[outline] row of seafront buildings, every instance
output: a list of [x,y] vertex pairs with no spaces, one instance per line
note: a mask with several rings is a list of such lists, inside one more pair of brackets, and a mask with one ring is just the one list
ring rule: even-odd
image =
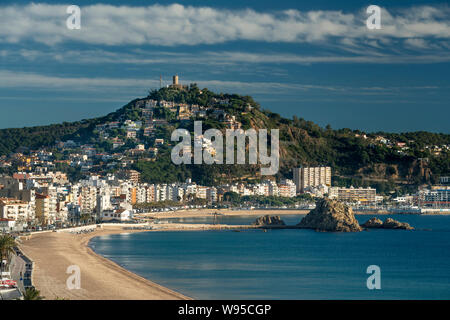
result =
[[213,187],[201,186],[189,180],[183,183],[159,184],[139,183],[139,172],[132,170],[126,170],[104,176],[92,175],[75,183],[70,183],[65,174],[49,172],[45,174],[19,173],[12,176],[0,176],[0,230],[19,229],[19,225],[27,227],[40,225],[77,224],[84,219],[92,222],[109,221],[124,221],[132,219],[134,204],[159,202],[168,200],[180,203],[195,199],[203,199],[210,204],[222,201],[223,195],[228,192],[235,192],[241,195],[251,195],[295,197],[296,193],[296,185],[290,180],[284,180],[279,183],[269,180],[252,185],[236,184]]
[[[132,170],[124,170],[104,176],[92,175],[75,183],[70,183],[64,173],[57,172],[37,173],[17,173],[12,176],[0,176],[0,230],[11,230],[14,226],[51,225],[67,223],[74,224],[87,219],[92,222],[109,221],[123,221],[132,219],[134,204],[151,203],[170,200],[181,204],[194,199],[204,199],[207,204],[220,203],[227,192],[233,192],[243,196],[272,196],[292,198],[299,194],[308,193],[316,197],[328,196],[345,202],[363,205],[372,205],[380,202],[384,197],[377,196],[375,188],[344,188],[331,186],[331,167],[303,167],[293,169],[293,180],[286,179],[279,182],[268,180],[253,184],[238,183],[218,186],[202,186],[190,181],[168,184],[158,184],[140,183],[139,172]],[[432,209],[441,208],[450,208],[450,186],[442,185],[420,190],[416,195],[397,198],[398,202]],[[441,182],[446,183],[444,177]]]
[[[319,166],[321,167],[302,167],[293,169],[293,175],[297,193],[309,193],[315,196],[321,197],[327,194],[329,198],[337,199],[344,202],[368,205],[373,205],[382,202],[385,197],[377,196],[376,188],[331,187],[331,167]],[[450,209],[450,177],[440,177],[440,185],[435,185],[430,187],[420,188],[416,194],[394,198],[394,202],[400,205],[405,205],[416,206],[424,211],[429,210],[446,210]]]
[[297,188],[297,193],[309,193],[315,196],[322,197],[327,194],[329,198],[337,199],[345,202],[349,202],[367,204],[373,204],[382,201],[383,197],[377,196],[375,188],[356,188],[352,187],[348,188],[338,187],[331,187],[331,178],[332,174],[331,167],[325,166],[319,166],[317,167],[306,167],[294,168],[293,171],[294,182]]

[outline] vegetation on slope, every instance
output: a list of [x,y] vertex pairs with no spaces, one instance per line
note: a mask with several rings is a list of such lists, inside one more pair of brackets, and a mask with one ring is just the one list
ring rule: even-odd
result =
[[[426,147],[435,146],[450,145],[450,135],[426,132],[392,133],[379,132],[367,134],[358,130],[344,129],[334,130],[329,126],[322,128],[314,123],[295,116],[291,119],[282,118],[279,114],[261,108],[251,97],[232,94],[217,94],[205,89],[199,89],[196,85],[192,85],[186,90],[167,88],[150,91],[147,98],[207,106],[214,105],[241,122],[243,129],[253,128],[258,129],[280,129],[280,170],[276,178],[292,177],[292,168],[302,165],[327,165],[333,168],[333,179],[336,184],[360,186],[373,185],[382,190],[390,190],[397,185],[411,186],[423,183],[435,183],[441,175],[448,175],[450,171],[450,156],[447,149],[436,155]],[[137,99],[118,110],[103,117],[69,123],[28,128],[0,130],[0,156],[13,152],[53,145],[57,141],[74,140],[80,142],[93,144],[97,149],[111,151],[111,144],[96,141],[95,126],[103,123],[128,119],[135,120],[143,120],[142,110],[134,105]],[[142,173],[143,181],[158,183],[181,181],[190,178],[204,185],[235,181],[253,181],[261,179],[258,166],[204,165],[189,165],[175,166],[170,160],[170,146],[162,149],[155,161],[138,160],[133,167]],[[171,130],[183,126],[193,132],[193,122],[186,124],[176,120],[175,115],[166,108],[155,109],[155,116],[168,120],[168,125],[158,129],[157,137],[170,141]],[[203,120],[203,130],[210,128],[224,129],[224,124],[209,117]],[[380,136],[390,140],[390,144],[377,143],[375,138]],[[141,136],[147,146],[153,146],[155,138],[145,138]],[[406,151],[396,146],[397,141],[407,143],[408,147]],[[124,151],[134,143],[128,140],[126,145],[119,150]],[[215,101],[227,99],[228,103],[219,106]]]

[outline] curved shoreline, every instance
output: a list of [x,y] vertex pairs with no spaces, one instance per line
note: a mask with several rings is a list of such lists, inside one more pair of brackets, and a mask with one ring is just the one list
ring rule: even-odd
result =
[[[144,231],[133,231],[120,228],[109,227],[91,233],[77,235],[66,233],[46,233],[34,235],[28,240],[23,241],[20,247],[34,262],[33,282],[36,287],[46,299],[96,300],[186,300],[191,298],[142,277],[122,267],[115,262],[102,256],[89,247],[89,243],[92,238],[104,235],[125,233],[146,232]],[[66,273],[67,268],[72,265],[76,265],[80,267],[81,289],[68,290],[66,283],[71,274]]]

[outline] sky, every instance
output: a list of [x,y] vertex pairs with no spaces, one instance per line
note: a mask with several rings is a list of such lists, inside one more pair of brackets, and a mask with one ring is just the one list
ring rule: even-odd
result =
[[[398,132],[415,131],[450,132],[450,6],[444,1],[350,1],[246,0],[146,1],[142,0],[92,1],[75,0],[71,3],[56,1],[36,2],[3,0],[0,4],[0,128],[21,127],[79,120],[104,115],[117,109],[133,99],[145,97],[149,90],[159,88],[161,74],[165,85],[170,83],[172,75],[178,74],[182,84],[196,83],[213,91],[251,95],[265,108],[289,118],[295,115],[323,126],[329,124],[334,128],[352,128],[370,132],[383,131]],[[81,8],[81,30],[71,30],[66,27],[67,7],[73,3]],[[372,30],[366,27],[367,7],[376,3],[381,9],[381,29]]]

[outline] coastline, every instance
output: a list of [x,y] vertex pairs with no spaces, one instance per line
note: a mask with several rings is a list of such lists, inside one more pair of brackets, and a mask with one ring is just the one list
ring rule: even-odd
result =
[[[46,299],[95,300],[187,300],[191,298],[146,279],[120,266],[116,263],[94,252],[89,246],[89,241],[94,237],[112,234],[124,233],[145,232],[141,230],[125,230],[120,227],[107,227],[87,234],[72,234],[64,232],[52,232],[33,235],[27,240],[22,240],[20,247],[34,262],[33,279],[33,284]],[[72,265],[80,266],[81,288],[72,290],[67,289],[66,282],[70,275],[66,273],[67,268]]]
[[213,216],[216,211],[219,215],[228,216],[253,216],[276,215],[293,215],[306,214],[311,210],[291,209],[265,209],[261,210],[257,209],[253,210],[242,210],[220,209],[199,209],[197,210],[190,209],[186,210],[182,210],[166,212],[154,213],[146,213],[134,216],[140,216],[148,218],[164,219],[169,218],[185,218],[204,217]]
[[[146,279],[122,267],[113,261],[95,252],[89,245],[90,240],[95,237],[113,234],[144,232],[153,232],[145,229],[126,229],[122,226],[104,225],[102,228],[90,233],[82,234],[73,234],[66,232],[46,232],[34,234],[26,240],[23,239],[19,247],[34,263],[34,269],[32,275],[34,285],[46,299],[97,300],[186,300],[191,298]],[[222,225],[171,223],[158,223],[156,231],[188,231],[238,229],[252,229],[256,226]],[[298,214],[306,214],[309,210],[228,210],[232,213],[221,213],[227,216],[261,216],[267,214],[275,215]],[[66,282],[70,275],[66,273],[67,268],[72,265],[80,266],[81,276],[81,290],[67,290]],[[164,213],[157,218],[196,217],[212,216],[216,210],[199,210],[191,211]],[[377,213],[364,212],[356,214],[366,215],[381,214]]]
[[[212,217],[216,211],[219,215],[228,216],[252,216],[277,215],[304,215],[308,214],[310,210],[298,209],[266,209],[242,210],[220,209],[199,209],[197,210],[189,209],[187,210],[182,210],[165,212],[151,213],[153,212],[134,215],[143,218],[165,219],[172,218],[184,218],[207,217]],[[425,215],[450,215],[450,212],[435,212],[423,213],[397,212],[391,212],[378,210],[376,211],[354,211],[354,215],[385,215],[402,214]]]

